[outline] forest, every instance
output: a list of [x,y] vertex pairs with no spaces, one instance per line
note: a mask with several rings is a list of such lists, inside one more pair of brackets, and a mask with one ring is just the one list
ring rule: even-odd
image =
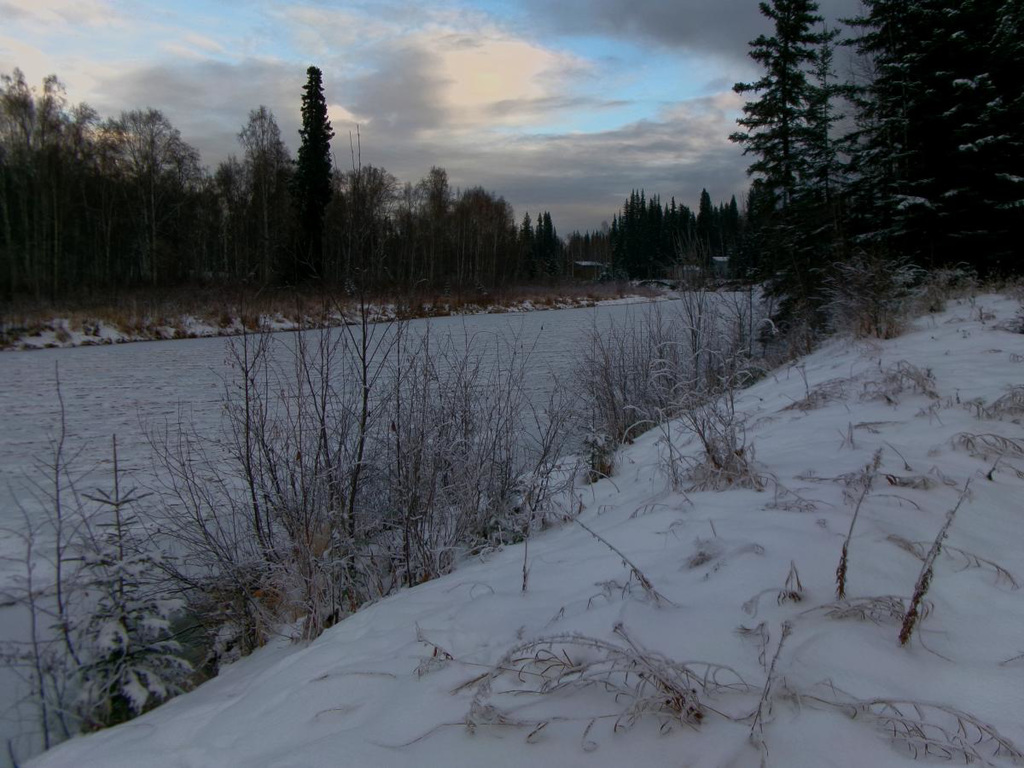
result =
[[[715,212],[705,191],[696,218],[685,206],[661,208],[655,197],[647,204],[642,193],[632,195],[610,229],[559,236],[549,211],[518,220],[505,199],[481,187],[453,189],[444,168],[434,167],[418,183],[402,183],[383,168],[354,161],[348,170],[335,166],[320,69],[310,67],[303,98],[303,142],[297,158],[291,158],[273,113],[264,105],[252,110],[237,136],[240,155],[221,162],[212,172],[161,111],[151,108],[131,110],[105,120],[85,104],[71,104],[58,77],[50,76],[37,91],[19,70],[0,77],[0,296],[56,300],[69,294],[97,292],[107,295],[138,287],[169,289],[194,283],[282,287],[315,285],[396,295],[424,289],[440,293],[484,292],[513,285],[550,283],[572,274],[574,261],[601,262],[604,279],[658,278],[673,266],[681,249],[712,242],[721,254],[735,241],[739,217],[736,205]],[[729,231],[711,233],[718,214]]]

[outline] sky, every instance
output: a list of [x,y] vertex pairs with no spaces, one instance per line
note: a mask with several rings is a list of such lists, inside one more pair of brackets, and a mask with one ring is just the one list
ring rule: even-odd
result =
[[[508,199],[519,216],[549,209],[560,232],[600,228],[635,187],[695,207],[703,187],[717,203],[745,193],[749,160],[728,139],[743,104],[731,85],[757,77],[746,43],[769,28],[753,0],[304,0],[0,0],[0,73],[20,67],[34,85],[53,72],[62,79],[72,102],[87,102],[106,118],[127,109],[150,107],[162,110],[211,167],[240,150],[236,137],[251,110],[262,104],[273,110],[288,146],[297,149],[301,91],[309,64],[321,67],[333,126],[335,165],[351,168],[356,143],[363,163],[383,166],[402,181],[417,182],[433,166],[446,167],[453,187],[481,186]],[[829,20],[856,13],[857,0],[821,0],[822,12]]]

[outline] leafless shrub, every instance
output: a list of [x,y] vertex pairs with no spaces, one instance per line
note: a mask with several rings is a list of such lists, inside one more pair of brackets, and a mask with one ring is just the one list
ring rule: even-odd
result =
[[567,391],[557,387],[545,406],[529,401],[524,384],[529,344],[496,338],[493,351],[424,334],[414,338],[397,325],[378,326],[365,322],[339,330],[320,329],[279,338],[264,334],[242,336],[232,347],[237,377],[227,388],[228,438],[221,446],[183,425],[170,425],[152,440],[165,469],[163,531],[189,556],[175,574],[196,616],[208,625],[223,655],[248,652],[263,643],[278,626],[302,619],[301,636],[308,640],[365,602],[451,571],[459,556],[526,539],[534,528],[542,528],[572,513],[555,502],[574,481],[576,465],[560,460],[575,429]]
[[[997,563],[960,548],[944,544],[942,548],[942,553],[957,564],[960,571],[977,568],[987,569],[993,571],[996,577],[996,583],[1004,583],[1015,590],[1021,586],[1011,572]],[[915,542],[897,535],[890,535],[886,539],[920,560],[924,561],[927,556],[930,542]]]
[[698,403],[756,380],[761,369],[753,363],[752,335],[755,307],[751,294],[717,294],[706,289],[684,292],[676,303],[650,306],[641,318],[621,326],[592,329],[588,344],[583,348],[578,368],[585,390],[586,409],[592,414],[592,431],[609,436],[617,443],[630,442],[637,435],[679,415]]
[[590,482],[596,482],[601,479],[610,477],[614,471],[616,443],[610,436],[592,429],[584,436],[582,444],[586,455],[587,472],[586,479]]
[[899,396],[907,391],[922,394],[932,399],[939,399],[939,395],[935,387],[935,378],[929,369],[921,369],[905,360],[901,360],[883,370],[881,378],[877,380],[866,383],[861,398],[867,400],[882,400],[890,404],[895,405],[899,403]]
[[754,446],[746,442],[746,431],[742,420],[727,397],[716,401],[698,404],[680,415],[680,420],[698,439],[702,452],[696,457],[683,457],[688,465],[687,472],[691,491],[720,490],[739,488],[764,489],[766,480],[756,464]]
[[913,293],[917,311],[928,313],[937,313],[944,310],[947,301],[973,295],[978,286],[977,276],[971,268],[965,265],[948,268],[941,268],[929,270]]
[[[738,673],[730,667],[706,662],[678,662],[645,647],[633,639],[622,624],[618,622],[613,630],[619,642],[570,633],[552,635],[525,642],[511,648],[478,684],[465,723],[471,733],[482,726],[501,725],[533,728],[531,735],[557,718],[524,719],[511,716],[488,701],[499,696],[529,694],[548,697],[596,689],[610,695],[623,710],[612,716],[615,730],[627,730],[647,715],[657,718],[664,732],[678,725],[698,727],[710,711],[704,703],[704,699],[724,694],[748,692],[749,687]],[[510,679],[511,688],[496,690],[498,681],[506,677]]]
[[0,604],[25,621],[24,637],[19,630],[0,640],[0,663],[18,682],[8,682],[11,707],[7,714],[21,726],[19,738],[8,741],[7,751],[13,765],[22,746],[38,752],[74,735],[126,722],[194,684],[193,670],[171,628],[182,607],[172,587],[162,580],[162,568],[174,559],[155,539],[140,512],[149,494],[129,485],[119,464],[116,437],[112,438],[112,472],[110,486],[85,492],[84,448],[75,449],[66,429],[65,408],[58,375],[55,389],[60,413],[48,455],[35,461],[14,499],[23,524],[0,528],[0,535],[23,548],[18,556],[0,555],[0,563],[12,568],[0,592]]
[[919,278],[920,270],[905,261],[894,261],[881,253],[860,252],[848,260],[833,265],[833,275],[826,280],[827,310],[833,329],[860,337],[893,338],[901,333],[906,325],[911,308],[912,286]]
[[909,642],[916,624],[920,616],[922,602],[929,588],[933,575],[934,562],[941,550],[943,542],[947,535],[956,514],[968,494],[970,479],[965,484],[956,504],[947,514],[946,519],[924,559],[921,571],[916,584],[909,608],[904,619],[899,636],[900,645],[905,645]]
[[[1015,333],[1024,333],[1024,282],[1017,280],[1002,287],[1001,292],[1008,295],[1016,301],[1018,305],[1016,314],[1011,318],[1002,321],[996,324],[995,328]],[[1014,361],[1014,357],[1020,358],[1020,355],[1011,354],[1011,361]]]
[[607,435],[616,443],[632,442],[636,435],[656,425],[659,413],[672,413],[671,393],[685,376],[681,347],[676,341],[677,333],[660,306],[654,304],[638,321],[608,328],[594,327],[580,353],[578,380],[584,384],[587,406],[592,414],[592,429],[596,434]]

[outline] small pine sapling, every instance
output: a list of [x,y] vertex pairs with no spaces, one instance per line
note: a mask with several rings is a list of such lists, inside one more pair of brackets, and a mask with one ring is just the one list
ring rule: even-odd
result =
[[91,730],[123,722],[183,690],[191,672],[191,666],[181,655],[181,648],[171,635],[170,620],[180,607],[180,601],[167,598],[152,581],[159,572],[163,555],[140,536],[140,523],[131,508],[144,496],[133,489],[124,494],[121,490],[115,437],[113,445],[114,491],[87,497],[109,511],[111,518],[99,526],[101,530],[83,544],[83,572],[88,591],[96,597],[89,619],[84,623],[81,647],[89,649],[79,671],[80,689],[79,704],[83,730]]

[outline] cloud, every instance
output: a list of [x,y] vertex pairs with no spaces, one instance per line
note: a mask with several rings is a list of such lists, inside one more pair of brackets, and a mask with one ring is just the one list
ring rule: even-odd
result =
[[115,116],[123,109],[154,107],[164,112],[187,141],[199,149],[206,164],[214,164],[239,151],[237,136],[252,109],[262,104],[274,109],[284,138],[295,145],[299,121],[298,106],[305,75],[304,67],[274,60],[248,59],[235,63],[207,60],[174,62],[111,72],[96,85],[92,98],[93,104],[105,116]]
[[[469,36],[453,34],[433,36],[422,43],[425,49],[442,51],[437,56],[440,76],[445,85],[439,94],[454,127],[460,128],[499,124],[510,125],[528,124],[549,109],[557,108],[567,100],[560,87],[576,71],[585,71],[585,65],[574,57],[544,48],[521,39],[493,34]],[[502,109],[501,105],[509,102],[530,105],[530,109],[523,111]]]
[[[685,2],[666,2],[662,0],[562,0],[552,3],[547,0],[527,0],[528,6],[536,17],[558,33],[578,35],[592,34],[645,41],[747,65],[748,42],[769,29],[769,22],[760,14],[757,3],[752,0],[689,0]],[[820,0],[821,14],[829,21],[858,14],[861,0]]]
[[[505,196],[521,213],[551,210],[561,231],[595,227],[614,213],[634,187],[694,206],[703,186],[718,200],[742,191],[746,183],[740,150],[726,140],[740,105],[729,89],[735,78],[723,67],[691,66],[680,56],[677,70],[656,73],[662,78],[697,77],[703,97],[669,102],[673,87],[637,92],[619,86],[650,82],[648,72],[622,72],[621,62],[602,55],[592,57],[545,34],[536,35],[464,7],[386,0],[376,3],[349,0],[342,6],[310,0],[300,4],[245,7],[249,17],[235,25],[233,15],[190,22],[168,6],[157,21],[125,15],[119,28],[77,38],[84,47],[58,51],[45,35],[31,36],[31,49],[0,37],[0,58],[52,56],[47,67],[69,77],[70,98],[87,100],[106,117],[126,109],[152,107],[162,110],[211,167],[240,149],[236,138],[250,111],[263,103],[274,111],[287,145],[297,150],[301,90],[310,60],[323,68],[337,164],[349,165],[349,136],[359,124],[362,162],[382,165],[403,180],[415,182],[435,164],[447,167],[454,186],[482,186]],[[679,37],[721,52],[709,38],[737,34],[721,25],[702,34],[672,30],[673,17],[647,13],[656,4],[634,0],[637,11],[629,25],[613,23],[619,0],[593,0],[591,12],[578,18],[577,32],[615,26],[614,35],[668,44]],[[46,0],[21,27],[27,30],[47,13],[70,12],[79,5],[68,0]],[[689,21],[718,15],[711,3]],[[562,5],[545,7],[561,23]],[[87,0],[83,8],[105,7],[102,0]]]
[[0,0],[0,18],[43,26],[58,25],[62,26],[75,25],[104,26],[117,23],[118,16],[110,3],[102,0]]
[[[455,186],[481,185],[504,196],[515,206],[518,216],[549,209],[563,235],[574,229],[596,228],[602,220],[610,221],[632,189],[644,187],[649,195],[660,194],[665,202],[674,195],[679,202],[695,208],[701,189],[706,187],[716,201],[742,194],[746,181],[741,150],[726,139],[734,118],[735,95],[729,93],[667,105],[656,118],[637,121],[612,130],[584,133],[552,133],[445,148],[445,165]],[[414,155],[406,159],[413,164],[418,160]]]

